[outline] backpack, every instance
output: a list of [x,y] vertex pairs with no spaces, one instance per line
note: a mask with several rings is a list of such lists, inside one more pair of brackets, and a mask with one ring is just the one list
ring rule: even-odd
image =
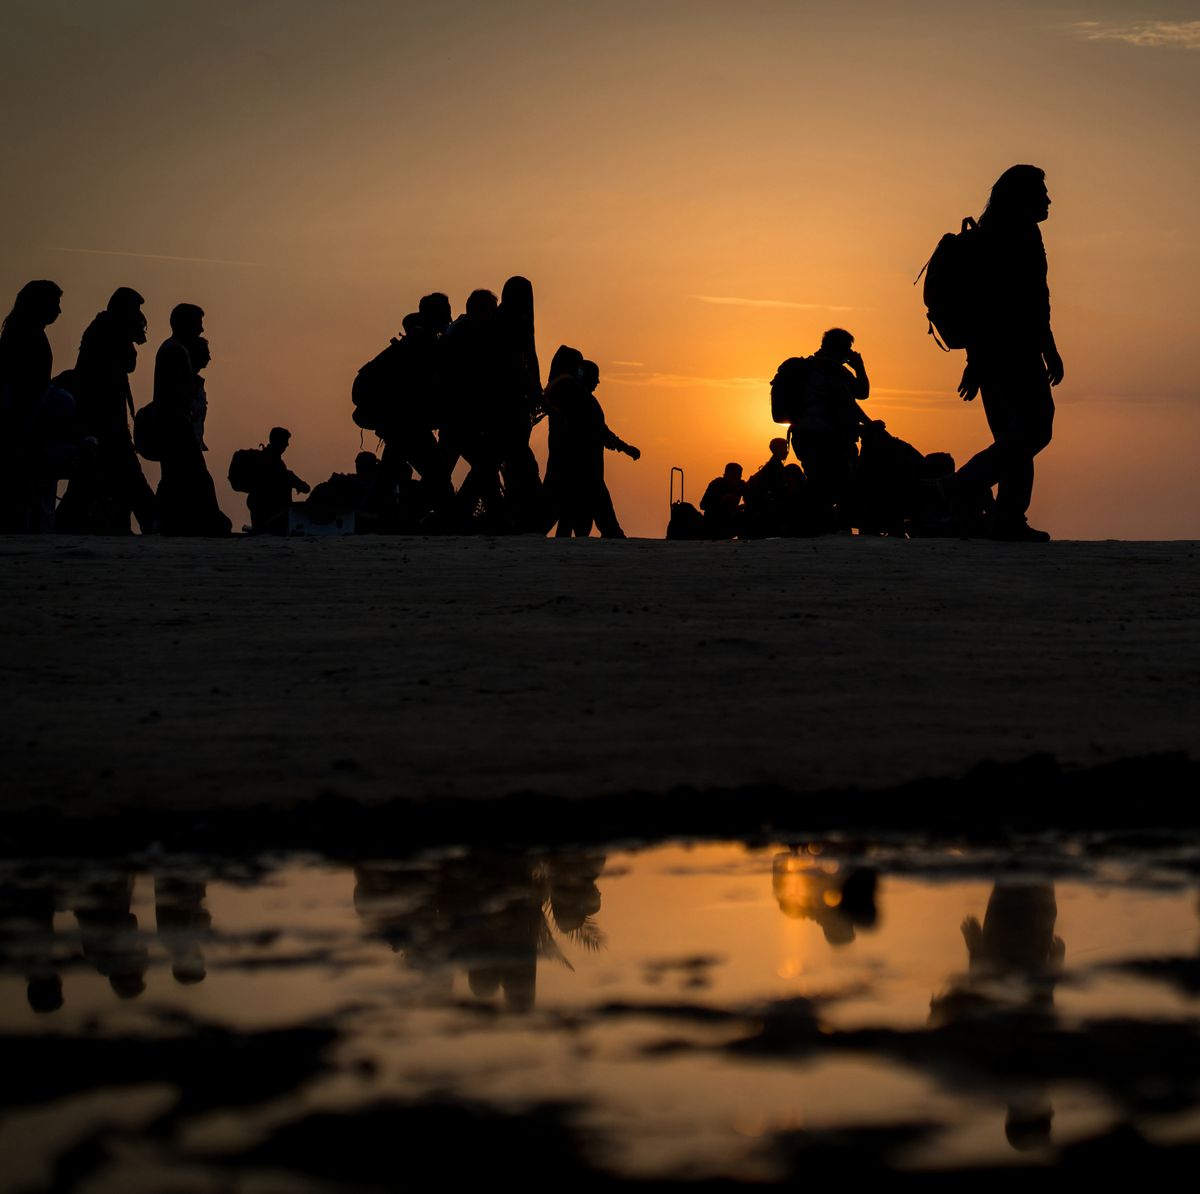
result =
[[786,360],[779,366],[771,383],[771,415],[774,422],[782,424],[790,424],[798,418],[803,406],[811,358],[792,357]]
[[249,493],[257,487],[265,461],[265,448],[261,445],[257,448],[240,449],[233,453],[228,472],[228,480],[231,487],[236,492]]
[[965,347],[974,328],[976,298],[975,293],[979,240],[978,226],[973,218],[965,217],[959,233],[947,233],[941,239],[913,285],[924,275],[923,299],[926,307],[929,333],[944,351]]
[[147,460],[154,462],[161,462],[164,446],[164,432],[162,424],[162,411],[152,400],[135,412],[133,423],[133,441],[136,453]]
[[403,339],[393,337],[387,348],[360,368],[353,383],[351,395],[354,406],[353,422],[362,429],[378,432],[386,426],[395,407],[402,375],[404,356]]

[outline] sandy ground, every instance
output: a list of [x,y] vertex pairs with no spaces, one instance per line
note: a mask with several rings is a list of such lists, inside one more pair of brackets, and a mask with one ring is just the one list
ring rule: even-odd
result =
[[236,540],[222,542],[0,539],[2,744],[7,810],[56,807],[79,814],[142,807],[214,808],[254,801],[284,805],[330,792],[366,801],[447,795],[486,797],[528,791],[573,797],[637,790],[781,784],[800,792],[961,774],[973,764],[1050,752],[1070,767],[1172,749],[1196,754],[1200,673],[1200,550],[1195,543],[1058,543],[1042,546],[849,539],[696,543],[452,539]]

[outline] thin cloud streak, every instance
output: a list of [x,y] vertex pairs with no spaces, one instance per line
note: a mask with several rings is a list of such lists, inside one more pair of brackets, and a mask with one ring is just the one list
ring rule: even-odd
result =
[[1169,21],[1158,20],[1123,24],[1094,21],[1078,21],[1074,26],[1080,36],[1092,41],[1118,41],[1144,48],[1173,48],[1189,50],[1200,50],[1200,20],[1186,21]]
[[605,380],[613,384],[636,386],[659,386],[667,388],[703,388],[742,389],[750,387],[766,387],[769,379],[762,377],[729,377],[723,378],[686,375],[651,371],[642,373],[612,373]]
[[180,263],[194,263],[241,267],[265,268],[262,263],[238,260],[215,259],[199,257],[179,256],[97,249],[51,246],[49,251],[83,255],[96,255]]
[[816,310],[843,312],[868,309],[850,306],[821,303],[805,303],[781,300],[759,299],[725,296],[692,295],[688,297],[709,304],[743,306],[757,308],[805,310],[811,311]]

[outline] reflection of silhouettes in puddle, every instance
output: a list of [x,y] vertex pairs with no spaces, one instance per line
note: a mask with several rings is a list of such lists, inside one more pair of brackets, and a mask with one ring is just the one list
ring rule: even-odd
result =
[[206,896],[206,880],[180,873],[160,873],[155,876],[156,923],[158,935],[170,955],[172,975],[178,983],[188,985],[200,982],[206,977],[204,946],[211,933],[212,918],[204,903]]
[[[988,1032],[987,1017],[1009,1011],[1044,1016],[1053,1014],[1053,991],[1063,969],[1065,943],[1055,934],[1057,911],[1054,883],[997,882],[993,888],[982,924],[974,917],[968,917],[961,926],[969,960],[968,975],[952,983],[946,993],[931,1000],[931,1024],[979,1023],[981,1031]],[[1005,1133],[1013,1147],[1023,1151],[1049,1144],[1054,1110],[1042,1086],[1034,1083],[1010,1094]]]
[[57,1010],[63,1006],[63,987],[58,968],[54,937],[53,917],[59,906],[58,892],[52,883],[18,877],[0,884],[0,965],[6,970],[17,970],[25,976],[28,1005],[35,1013],[46,1014]]
[[74,913],[80,933],[83,956],[98,972],[109,980],[110,987],[122,1000],[135,998],[145,991],[145,977],[148,967],[148,951],[139,934],[137,918],[131,910],[134,875],[130,872],[88,884]]
[[1022,164],[1006,170],[993,186],[989,201],[974,233],[973,288],[976,306],[967,343],[967,364],[958,391],[966,402],[982,393],[984,411],[994,442],[941,483],[953,503],[965,493],[997,485],[997,495],[991,534],[996,539],[1039,542],[1049,539],[1048,533],[1030,528],[1026,520],[1034,479],[1034,457],[1050,443],[1055,410],[1050,388],[1061,383],[1065,371],[1051,329],[1046,257],[1039,225],[1048,218],[1050,203],[1043,170]]
[[592,920],[600,899],[595,880],[603,864],[603,854],[563,854],[544,859],[478,851],[456,858],[432,860],[417,865],[361,864],[356,869],[355,907],[374,933],[388,941],[411,971],[422,976],[421,994],[436,1001],[451,997],[453,970],[465,970],[471,992],[480,999],[501,996],[509,1011],[529,1011],[535,1004],[538,961],[547,957],[571,967],[554,935],[554,928],[584,949],[597,949],[603,938]]
[[827,942],[835,946],[845,945],[855,940],[858,928],[872,928],[877,922],[875,871],[867,869],[853,869],[844,874],[823,868],[809,857],[793,850],[775,855],[773,863],[772,888],[780,910],[789,918],[811,920],[820,926]]

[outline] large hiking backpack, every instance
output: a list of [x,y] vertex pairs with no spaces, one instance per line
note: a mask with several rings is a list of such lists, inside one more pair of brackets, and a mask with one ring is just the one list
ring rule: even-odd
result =
[[942,350],[965,348],[974,329],[977,298],[978,227],[973,218],[965,217],[959,233],[947,233],[941,239],[913,285],[924,275],[923,299],[927,310],[929,333]]
[[403,339],[392,337],[388,347],[361,367],[352,384],[353,422],[362,429],[378,432],[387,425],[395,410],[399,397],[398,392],[403,376],[403,365],[405,352]]
[[228,480],[231,487],[235,492],[249,493],[256,488],[263,471],[266,459],[265,448],[261,445],[257,448],[240,449],[234,452],[229,466]]
[[790,424],[798,418],[803,408],[811,358],[792,357],[781,363],[771,383],[771,415],[774,422],[782,424]]

